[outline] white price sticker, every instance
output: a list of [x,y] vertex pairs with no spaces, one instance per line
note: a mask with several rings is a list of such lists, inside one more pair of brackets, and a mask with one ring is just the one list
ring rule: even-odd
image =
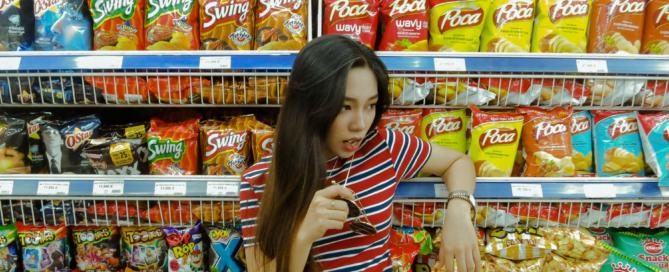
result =
[[21,59],[21,57],[0,57],[0,70],[18,70],[20,65]]
[[82,57],[77,57],[74,59],[75,63],[75,68],[84,69],[121,69],[123,62],[123,56],[84,56]]
[[607,61],[605,60],[576,60],[577,70],[580,73],[608,73],[608,68]]
[[466,63],[464,58],[434,58],[434,65],[435,71],[449,71],[462,72],[467,71],[466,67]]
[[187,187],[185,182],[156,182],[155,184],[154,195],[159,196],[182,196],[186,195]]
[[65,181],[61,182],[60,181],[56,182],[48,181],[42,181],[38,183],[37,194],[38,195],[65,195],[69,194],[70,182]]
[[95,180],[93,186],[93,195],[122,195],[124,191],[124,181],[120,180]]
[[586,198],[616,198],[617,196],[616,187],[612,184],[584,184],[583,186],[584,194]]
[[517,197],[538,198],[542,198],[543,196],[542,184],[511,184],[512,194],[513,197]]
[[200,59],[199,68],[202,69],[230,69],[231,67],[231,57],[229,56],[220,56],[218,57],[201,57]]
[[12,195],[13,191],[13,187],[14,181],[10,180],[0,180],[0,195]]
[[445,184],[434,184],[435,196],[437,198],[447,198],[448,196],[448,192],[447,188]]
[[239,192],[239,184],[234,182],[207,182],[207,195],[212,196],[237,196]]

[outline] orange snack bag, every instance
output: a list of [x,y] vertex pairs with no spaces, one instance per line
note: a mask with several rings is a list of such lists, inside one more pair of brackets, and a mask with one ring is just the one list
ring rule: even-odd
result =
[[148,97],[147,85],[145,80],[140,77],[126,76],[128,77],[118,76],[105,77],[95,76],[96,77],[87,76],[83,78],[87,83],[103,90],[103,95],[108,103],[138,103],[145,102]]
[[255,34],[254,49],[259,50],[300,50],[307,42],[308,23],[307,19],[308,13],[308,1],[296,0],[272,1],[274,0],[259,0],[255,12]]
[[571,107],[565,108],[560,107],[550,110],[532,107],[522,107],[517,110],[526,116],[522,134],[523,150],[523,154],[525,158],[525,164],[523,176],[534,177],[556,177],[575,176],[576,172],[572,157],[573,149],[571,139],[571,121],[573,112]]
[[379,10],[380,0],[324,0],[325,7],[323,25],[323,35],[343,35],[358,41],[372,49],[375,49],[379,16]]
[[401,131],[405,133],[419,137],[420,135],[419,129],[422,116],[422,111],[419,109],[409,110],[391,109],[384,113],[380,120],[378,124],[379,128],[387,128]]
[[480,110],[475,106],[471,106],[472,113],[471,124],[471,144],[469,150],[469,155],[474,163],[478,177],[509,177],[512,172],[520,137],[523,121],[523,116],[517,113],[511,112],[484,112]]
[[200,129],[201,145],[203,157],[202,173],[206,175],[239,175],[247,168],[250,163],[250,135],[243,123],[239,126],[238,122],[224,122],[215,120],[202,121]]
[[588,53],[609,53],[626,52],[632,54],[636,54],[640,51],[644,19],[645,0],[597,0],[593,2],[589,31],[590,38],[588,44]]
[[385,27],[379,47],[380,51],[428,51],[428,25],[429,17],[427,7],[427,0],[384,0],[381,4],[382,19]]
[[169,76],[171,77],[153,77],[149,78],[147,86],[150,94],[161,102],[166,103],[187,103],[191,102],[191,98],[195,102],[200,102],[197,98],[200,94],[200,86],[209,86],[211,85],[210,81],[204,78],[196,77],[186,77],[188,76],[175,77]]
[[94,50],[143,50],[145,46],[144,43],[144,14],[143,10],[144,4],[144,0],[118,1],[111,5],[109,1],[101,0],[89,0],[89,6],[93,23],[94,38],[93,45]]
[[651,0],[647,2],[646,9],[645,22],[643,32],[642,53],[649,54],[669,55],[669,0]]
[[198,2],[194,0],[172,1],[148,0],[148,5],[146,9],[146,15],[144,28],[145,32],[146,46],[146,50],[196,50],[200,49],[198,19]]
[[188,117],[175,121],[155,117],[151,119],[151,127],[147,134],[147,147],[149,151],[150,172],[154,175],[194,175],[198,173],[199,167],[198,139],[199,117]]
[[253,49],[253,34],[254,15],[253,10],[255,1],[245,0],[199,0],[200,8],[200,35],[201,45],[200,49],[205,50],[249,50]]
[[274,129],[268,126],[267,128],[254,129],[252,132],[252,139],[253,157],[255,162],[259,161],[264,157],[272,155],[273,151],[274,137]]

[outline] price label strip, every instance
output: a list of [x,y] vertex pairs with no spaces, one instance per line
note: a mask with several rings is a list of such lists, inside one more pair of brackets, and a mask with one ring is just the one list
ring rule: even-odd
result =
[[608,65],[606,60],[576,60],[577,70],[580,73],[608,73]]
[[234,182],[207,182],[207,196],[238,196],[239,192],[239,184]]
[[448,196],[448,192],[447,188],[445,184],[434,184],[435,196],[437,198],[447,198]]
[[123,62],[123,56],[85,56],[81,57],[74,57],[75,67],[81,69],[121,69]]
[[182,196],[186,195],[187,187],[186,182],[155,182],[154,195],[159,196]]
[[66,181],[40,181],[38,184],[37,195],[68,195],[70,187],[70,182]]
[[543,198],[543,194],[542,185],[540,184],[511,184],[512,194],[513,197],[530,198]]
[[0,70],[5,70],[9,71],[14,70],[18,70],[21,62],[21,57],[0,57],[0,63],[3,65],[0,65]]
[[463,72],[467,71],[466,66],[466,62],[464,58],[434,58],[434,67],[435,71],[446,71]]
[[93,195],[122,195],[124,192],[124,181],[120,180],[95,180],[93,186]]
[[215,57],[201,57],[200,59],[199,68],[202,69],[231,69],[231,57],[229,56],[219,56]]
[[584,194],[586,198],[617,198],[617,192],[616,187],[612,184],[584,184],[583,187]]
[[14,181],[10,180],[0,180],[0,195],[12,195],[13,191],[13,189]]

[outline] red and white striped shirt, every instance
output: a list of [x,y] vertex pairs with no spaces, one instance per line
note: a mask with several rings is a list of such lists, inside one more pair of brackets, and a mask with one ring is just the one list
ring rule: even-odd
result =
[[[330,230],[313,244],[311,254],[324,271],[392,271],[389,242],[392,212],[392,202],[399,181],[413,178],[419,173],[431,154],[431,148],[428,143],[414,136],[397,131],[385,129],[373,129],[365,138],[360,148],[352,158],[346,159],[335,158],[327,162],[326,168],[328,177],[324,182],[335,180],[342,185],[351,167],[346,187],[355,192],[358,201],[371,223],[377,228],[377,235],[365,236],[352,232],[349,227],[350,221],[345,224],[343,230]],[[267,157],[251,167],[242,175],[240,187],[240,208],[242,220],[242,230],[245,247],[255,246],[255,237],[256,217],[271,161],[271,157]]]

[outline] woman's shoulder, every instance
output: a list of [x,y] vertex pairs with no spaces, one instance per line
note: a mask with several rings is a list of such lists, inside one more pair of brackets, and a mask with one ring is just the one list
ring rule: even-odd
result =
[[272,156],[266,156],[245,170],[242,175],[242,181],[247,182],[252,185],[259,185],[264,184],[265,177],[268,173],[272,160]]

